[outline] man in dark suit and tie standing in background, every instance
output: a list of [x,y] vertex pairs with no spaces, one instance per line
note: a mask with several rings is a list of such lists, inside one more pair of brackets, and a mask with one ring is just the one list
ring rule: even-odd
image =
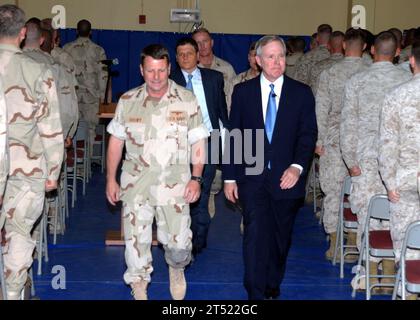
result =
[[224,91],[224,85],[223,74],[217,71],[198,67],[199,48],[196,42],[191,38],[182,38],[177,43],[176,48],[177,60],[179,67],[171,72],[171,79],[190,90],[193,91],[199,103],[203,117],[203,121],[211,134],[208,141],[208,145],[207,156],[208,160],[204,168],[202,180],[202,188],[201,197],[199,201],[191,205],[191,227],[193,234],[193,255],[195,256],[201,252],[207,245],[207,236],[211,219],[209,214],[208,207],[211,186],[215,176],[216,170],[216,166],[221,158],[219,144],[221,125],[226,128],[228,123],[228,119],[226,101]]
[[[284,75],[285,68],[286,48],[284,41],[276,36],[265,36],[257,42],[257,62],[262,69],[261,76],[236,86],[233,93],[229,129],[242,132],[242,142],[234,144],[239,139],[233,139],[225,146],[231,151],[227,163],[223,165],[224,190],[226,198],[231,202],[242,201],[245,230],[244,229],[243,250],[245,270],[244,283],[249,299],[254,300],[277,298],[280,293],[280,285],[284,276],[287,256],[291,241],[291,236],[296,214],[302,205],[305,194],[305,181],[313,154],[317,137],[317,129],[314,97],[309,87]],[[254,151],[261,145],[265,146],[263,154],[256,154],[256,163],[246,163],[249,157],[242,157],[242,162],[234,161],[235,148]],[[244,131],[252,132],[249,139]],[[252,172],[260,166],[260,172]],[[259,160],[264,165],[258,166]]]

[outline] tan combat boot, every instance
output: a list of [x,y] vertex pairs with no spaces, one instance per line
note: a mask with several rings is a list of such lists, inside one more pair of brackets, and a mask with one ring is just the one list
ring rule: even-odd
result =
[[[346,243],[347,245],[356,246],[357,233],[353,232],[348,232],[347,237],[347,241]],[[347,263],[354,263],[358,261],[359,255],[357,254],[347,254],[349,255],[345,255],[344,261]],[[355,251],[358,249],[354,248],[347,248],[346,247],[345,252]]]
[[[383,273],[384,275],[388,275],[395,276],[395,264],[394,260],[383,259],[382,263]],[[389,284],[389,287],[382,287],[382,293],[387,294],[392,294],[395,281],[395,278],[382,278],[381,281],[382,284]]]
[[135,300],[148,300],[147,291],[148,282],[144,280],[140,280],[140,281],[133,282],[131,285],[132,290],[131,294],[132,294]]
[[177,269],[170,266],[169,266],[170,288],[170,292],[173,299],[174,300],[183,300],[185,296],[186,292],[186,287],[187,287],[183,268],[177,268]]
[[[377,262],[369,261],[369,272],[370,276],[371,276],[369,280],[370,281],[369,285],[371,286],[375,284],[378,284],[379,282],[377,277],[371,277],[377,275],[378,275],[378,264]],[[371,294],[373,295],[377,295],[381,293],[382,291],[380,287],[376,287],[372,289]]]
[[[334,256],[336,241],[337,237],[337,233],[335,232],[334,232],[330,234],[330,246],[328,250],[326,251],[325,256],[327,260],[333,260]],[[337,254],[337,259],[339,259],[339,251]]]

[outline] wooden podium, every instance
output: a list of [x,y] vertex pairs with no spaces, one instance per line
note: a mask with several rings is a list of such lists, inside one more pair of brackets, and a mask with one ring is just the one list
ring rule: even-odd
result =
[[108,104],[100,104],[99,107],[98,117],[101,119],[112,119],[114,116],[117,105],[116,103],[110,103]]

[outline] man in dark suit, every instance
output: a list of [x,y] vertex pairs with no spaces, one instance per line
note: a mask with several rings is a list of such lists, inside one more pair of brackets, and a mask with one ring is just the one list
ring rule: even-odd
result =
[[223,74],[217,71],[197,67],[199,54],[198,45],[192,38],[182,38],[177,43],[176,48],[177,60],[179,67],[171,72],[171,77],[176,83],[193,91],[199,103],[203,116],[203,120],[211,135],[208,141],[207,160],[204,170],[202,180],[202,188],[201,197],[199,201],[191,205],[191,227],[193,234],[193,254],[194,256],[201,252],[207,245],[207,236],[211,219],[208,209],[209,197],[212,183],[214,179],[216,171],[216,166],[221,158],[219,144],[221,124],[226,128],[228,120],[226,103],[224,91],[224,85]]
[[[265,36],[257,42],[257,62],[262,69],[261,76],[236,86],[233,93],[229,129],[241,132],[243,138],[241,142],[232,138],[235,131],[231,131],[230,144],[225,146],[230,150],[230,156],[226,152],[223,167],[224,189],[226,198],[231,202],[241,201],[244,211],[244,228],[243,251],[245,270],[244,283],[249,299],[255,300],[277,298],[280,293],[279,288],[285,272],[286,260],[291,241],[291,236],[296,214],[302,205],[305,192],[305,180],[315,147],[317,132],[314,97],[309,87],[284,75],[285,68],[286,46],[281,38],[274,36]],[[256,163],[248,163],[250,158],[249,153],[259,149],[264,145],[264,152],[256,153]],[[244,155],[240,164],[234,158],[242,148]]]

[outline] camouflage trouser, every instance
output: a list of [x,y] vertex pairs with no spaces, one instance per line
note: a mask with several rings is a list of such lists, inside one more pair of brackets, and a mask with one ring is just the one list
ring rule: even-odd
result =
[[[395,204],[391,203],[390,207],[391,215],[390,223],[391,235],[393,241],[394,251],[396,261],[400,261],[401,252],[406,230],[410,223],[420,219],[420,212],[419,197],[416,189],[411,191],[401,191],[400,194],[401,197],[399,202]],[[411,260],[420,258],[418,251],[407,250],[407,259]]]
[[[352,190],[349,198],[353,212],[357,213],[358,222],[357,237],[357,246],[360,252],[362,244],[361,245],[361,240],[366,224],[367,213],[370,200],[374,195],[381,194],[386,194],[386,190],[379,175],[377,160],[370,160],[368,161],[364,161],[360,163],[361,175],[356,177],[352,177]],[[383,230],[389,228],[389,223],[386,221],[381,222],[376,219],[371,219],[370,224],[370,230]],[[382,259],[370,259],[377,262]]]
[[158,240],[163,246],[165,250],[165,258],[167,263],[174,268],[183,268],[189,264],[191,260],[192,240],[192,233],[190,229],[191,220],[189,212],[189,205],[156,206],[144,205],[132,202],[125,202],[123,206],[123,221],[125,241],[126,246],[125,253],[127,268],[123,278],[128,285],[139,280],[144,280],[150,283],[150,276],[153,271],[151,250],[152,236],[152,225],[154,217],[156,218]]
[[320,157],[319,164],[320,162],[320,170],[319,175],[321,188],[325,196],[323,201],[324,211],[323,223],[326,233],[330,234],[336,231],[338,220],[338,215],[341,190],[344,179],[348,174],[346,167],[342,159],[339,148],[335,148],[327,145],[325,155]]
[[6,232],[6,243],[4,253],[4,259],[6,283],[8,294],[16,295],[21,292],[27,279],[27,271],[31,267],[33,260],[32,256],[36,243],[31,237],[31,230],[43,211],[45,192],[45,180],[41,179],[16,179],[11,178],[7,181],[2,210],[2,215],[6,214],[5,230]]

